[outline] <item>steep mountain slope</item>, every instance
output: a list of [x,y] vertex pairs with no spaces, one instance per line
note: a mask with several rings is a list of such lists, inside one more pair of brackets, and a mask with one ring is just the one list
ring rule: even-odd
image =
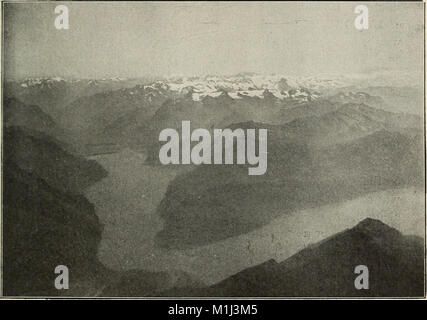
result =
[[19,168],[28,172],[33,173],[55,188],[65,192],[82,193],[85,188],[107,175],[106,171],[94,161],[87,160],[79,156],[73,155],[68,152],[61,147],[61,143],[46,134],[17,127],[10,127],[5,129],[3,133],[4,145],[4,160],[14,162]]
[[[82,145],[103,144],[126,142],[126,139],[134,139],[134,129],[149,120],[160,106],[169,98],[170,93],[167,88],[160,85],[156,86],[143,86],[139,85],[133,88],[102,92],[91,96],[79,98],[65,108],[61,116],[59,123],[62,127],[71,132],[75,138],[79,140]],[[90,153],[89,149],[86,153]]]
[[[368,218],[352,228],[339,233],[316,244],[310,246],[282,262],[278,263],[273,260],[246,269],[212,286],[201,289],[176,289],[163,292],[164,296],[247,296],[268,297],[279,296],[303,296],[307,297],[326,296],[340,296],[347,297],[354,296],[389,297],[424,296],[424,247],[422,238],[411,236],[404,236],[395,229],[389,227],[380,221]],[[357,265],[364,265],[368,267],[369,273],[369,290],[356,290],[354,283],[357,276],[354,272]]]
[[52,118],[41,110],[38,106],[34,105],[27,105],[13,97],[5,97],[3,104],[4,107],[3,112],[3,121],[7,127],[12,126],[20,126],[32,130],[48,133],[55,129],[55,124]]
[[106,172],[95,162],[76,157],[62,149],[53,139],[42,133],[9,126],[3,132],[4,145],[3,162],[3,245],[4,261],[3,286],[5,295],[60,295],[65,293],[53,287],[55,277],[54,270],[57,265],[66,265],[69,269],[73,289],[64,294],[90,295],[92,289],[98,287],[100,282],[106,271],[96,258],[98,246],[101,238],[102,226],[98,220],[93,205],[80,194],[86,187],[105,176]]
[[52,78],[54,79],[27,79],[23,81],[6,81],[5,84],[4,91],[5,95],[15,97],[26,104],[35,104],[41,106],[42,110],[50,116],[56,119],[57,114],[59,110],[57,110],[62,103],[67,100],[67,97],[71,91],[67,82],[62,79]]
[[[81,281],[90,282],[93,287],[105,270],[96,258],[97,249],[101,236],[102,228],[91,204],[82,196],[65,193],[53,188],[35,174],[27,172],[21,169],[11,160],[5,160],[4,165],[3,225],[3,267],[3,287],[5,295],[59,295],[63,293],[55,289],[54,284],[55,275],[54,270],[57,265],[65,265],[70,269],[71,284],[76,284]],[[84,295],[88,293],[84,291],[79,293]]]
[[[319,148],[312,148],[305,144],[297,143],[285,139],[280,127],[271,126],[269,130],[268,147],[268,168],[265,175],[257,176],[248,176],[247,165],[202,165],[190,172],[179,176],[170,184],[164,198],[157,209],[159,214],[164,220],[164,228],[157,236],[159,246],[181,248],[202,245],[244,233],[264,225],[276,217],[297,210],[346,200],[371,192],[410,185],[422,186],[423,178],[422,146],[413,138],[405,136],[400,133],[381,130],[364,137],[342,144]],[[265,125],[246,124],[255,128]],[[244,128],[245,124],[238,124]]]
[[3,102],[4,117],[3,119],[5,127],[19,127],[25,130],[32,131],[35,135],[44,134],[51,137],[60,147],[72,153],[78,152],[81,148],[80,143],[73,137],[71,133],[59,126],[50,115],[42,110],[38,105],[26,104],[22,102],[14,97],[5,96]]
[[[4,294],[10,296],[56,296],[60,295],[75,296],[105,296],[142,295],[142,289],[149,295],[174,287],[196,286],[198,282],[187,274],[178,272],[174,273],[139,271],[122,273],[108,269],[97,259],[98,249],[103,230],[103,226],[96,215],[94,206],[82,194],[84,189],[106,176],[106,171],[97,163],[72,154],[62,149],[57,140],[43,133],[18,127],[6,127],[3,132],[4,143],[3,164],[3,259],[3,284]],[[66,265],[70,271],[69,290],[58,291],[54,286],[55,275],[54,270],[57,265]],[[135,290],[128,292],[129,281],[134,283]]]

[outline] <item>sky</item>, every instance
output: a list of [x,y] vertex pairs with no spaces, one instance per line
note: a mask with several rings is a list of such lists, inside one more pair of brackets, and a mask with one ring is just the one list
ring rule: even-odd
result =
[[216,2],[212,3],[178,2],[132,2],[64,3],[69,7],[69,30],[57,30],[54,26],[55,15],[54,8],[62,2],[49,3],[6,3],[4,9],[4,68],[6,78],[41,77],[56,76],[68,78],[140,77],[149,75],[154,76],[224,74],[247,72],[288,74],[294,76],[320,76],[360,74],[395,73],[409,74],[419,79],[423,78],[423,3],[365,3],[369,10],[369,29],[360,31],[355,28],[355,6],[364,3],[294,2]]

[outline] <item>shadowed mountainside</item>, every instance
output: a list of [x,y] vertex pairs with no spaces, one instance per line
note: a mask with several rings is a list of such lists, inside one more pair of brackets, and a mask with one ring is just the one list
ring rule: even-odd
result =
[[43,133],[17,127],[9,127],[4,130],[4,159],[14,163],[23,170],[35,174],[52,186],[62,191],[76,193],[82,193],[83,189],[106,176],[107,172],[99,165],[94,161],[72,154],[62,148],[59,141]]
[[84,144],[97,143],[119,143],[133,138],[135,128],[141,125],[150,119],[156,111],[170,96],[169,90],[160,86],[150,87],[139,85],[132,88],[101,92],[94,95],[82,97],[78,98],[65,108],[61,114],[59,124],[64,128],[72,132],[74,137]]
[[[101,239],[102,226],[99,222],[92,205],[83,196],[66,193],[52,187],[34,174],[22,170],[10,160],[5,160],[4,167],[3,223],[5,227],[3,231],[3,289],[5,295],[25,295],[29,296],[46,295],[59,295],[63,293],[55,289],[54,284],[55,275],[54,270],[57,265],[66,265],[69,269],[72,283],[76,284],[82,281],[95,282],[105,270],[96,257],[98,245]],[[87,295],[86,291],[78,294]]]
[[[248,268],[212,286],[199,289],[174,289],[163,292],[163,296],[210,296],[221,297],[242,296],[265,297],[281,296],[285,297],[296,296],[305,297],[334,296],[411,297],[424,295],[424,248],[423,239],[415,236],[404,236],[394,229],[377,220],[367,218],[354,227],[337,234],[304,249],[282,262],[278,263],[273,260]],[[369,290],[356,290],[354,283],[357,276],[353,271],[357,265],[364,265],[368,267],[369,273]]]
[[[203,285],[184,272],[169,273],[165,272],[134,271],[119,272],[108,269],[99,262],[97,256],[103,228],[95,212],[94,206],[82,194],[84,189],[106,176],[106,171],[97,163],[72,154],[62,149],[55,139],[43,133],[17,127],[9,127],[4,129],[3,198],[3,222],[5,226],[3,236],[3,251],[4,255],[3,284],[4,294],[8,296],[99,296],[156,295],[160,292],[175,287],[199,287]],[[57,265],[66,265],[70,273],[70,289],[62,291],[55,289],[54,282],[56,276],[54,270]]]
[[15,127],[4,128],[3,171],[3,223],[5,227],[3,231],[3,287],[5,295],[59,295],[63,293],[54,288],[55,270],[56,265],[66,265],[70,271],[70,281],[80,288],[66,293],[80,295],[91,295],[87,288],[93,288],[106,271],[98,261],[96,256],[103,228],[97,217],[93,205],[81,194],[86,187],[106,176],[105,170],[96,163],[73,155],[64,150],[51,138],[42,133]]
[[4,106],[3,111],[3,120],[6,126],[20,126],[32,130],[48,133],[54,130],[56,126],[51,116],[43,112],[38,106],[34,105],[27,105],[13,97],[5,97],[3,103]]
[[[264,225],[276,217],[292,211],[347,200],[372,192],[411,185],[422,186],[423,178],[422,140],[418,135],[406,134],[406,126],[404,121],[399,122],[403,129],[394,124],[394,117],[401,116],[394,113],[390,121],[390,114],[361,105],[341,107],[346,112],[337,119],[334,112],[330,116],[331,122],[343,129],[335,134],[334,139],[339,140],[345,130],[348,134],[344,143],[324,146],[312,145],[286,138],[290,135],[289,125],[268,126],[268,168],[266,174],[261,176],[248,176],[247,165],[224,166],[202,165],[190,172],[179,176],[170,184],[164,198],[158,208],[158,213],[164,220],[164,229],[158,234],[157,241],[161,247],[183,248],[202,245],[244,233]],[[329,131],[328,126],[313,117],[311,124],[307,127],[313,132]],[[266,125],[252,122],[233,125],[232,128],[265,128]],[[347,109],[359,116],[352,117],[352,121],[348,121]],[[307,132],[306,137],[317,137]],[[407,121],[412,125],[414,121]]]

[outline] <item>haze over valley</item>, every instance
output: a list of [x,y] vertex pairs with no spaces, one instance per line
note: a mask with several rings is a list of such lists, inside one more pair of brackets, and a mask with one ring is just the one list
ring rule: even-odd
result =
[[[112,3],[81,4],[69,3],[74,19],[69,30],[51,30],[51,4],[32,4],[25,11],[16,4],[8,4],[5,13],[5,80],[3,88],[3,159],[4,291],[5,295],[136,296],[422,296],[424,292],[425,186],[423,60],[423,23],[422,6],[399,3],[399,8],[379,3],[369,4],[372,19],[369,30],[354,30],[354,5],[325,3],[306,6],[296,3],[268,4],[209,3],[201,4],[119,3],[113,10]],[[267,171],[260,175],[248,175],[249,164],[161,164],[159,133],[167,128],[176,130],[181,138],[183,121],[191,121],[191,129],[204,128],[213,136],[214,129],[267,130]],[[72,275],[70,290],[58,292],[52,285],[51,277],[56,265],[67,265]],[[354,265],[367,264],[374,279],[368,293],[354,288]]]

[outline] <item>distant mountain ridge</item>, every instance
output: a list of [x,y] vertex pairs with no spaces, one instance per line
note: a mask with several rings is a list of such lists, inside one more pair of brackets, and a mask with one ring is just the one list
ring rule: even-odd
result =
[[286,132],[285,138],[311,144],[320,145],[341,143],[347,141],[373,133],[380,130],[386,130],[407,133],[411,131],[417,132],[421,130],[422,125],[420,117],[414,115],[394,113],[385,111],[371,107],[363,103],[345,103],[335,110],[318,116],[317,115],[298,118],[284,125],[282,130]]
[[128,88],[143,84],[147,84],[152,82],[157,78],[150,78],[128,79],[123,78],[99,79],[66,79],[59,77],[50,77],[46,78],[28,78],[20,80],[6,80],[4,87],[4,94],[8,96],[12,96],[27,104],[36,104],[45,112],[51,116],[56,122],[66,106],[78,98],[84,96],[89,96],[97,93],[124,88]]
[[[154,137],[158,136],[159,119],[164,127],[175,128],[173,121],[178,120],[186,120],[199,121],[208,128],[213,125],[219,127],[250,120],[272,124],[284,124],[296,119],[333,111],[345,103],[362,104],[391,111],[408,108],[412,111],[417,106],[421,110],[422,104],[412,103],[413,98],[419,96],[418,90],[409,88],[367,87],[367,92],[361,87],[341,78],[294,77],[283,75],[263,75],[251,73],[244,73],[230,76],[212,76],[127,79],[123,78],[97,79],[30,78],[22,81],[6,81],[5,94],[9,97],[14,97],[28,105],[36,105],[55,122],[61,131],[52,135],[73,146],[73,148],[83,154],[92,154],[103,153],[102,149],[105,144],[105,152],[117,151],[124,147],[131,147],[139,150],[153,147]],[[175,106],[181,106],[178,114]]]

